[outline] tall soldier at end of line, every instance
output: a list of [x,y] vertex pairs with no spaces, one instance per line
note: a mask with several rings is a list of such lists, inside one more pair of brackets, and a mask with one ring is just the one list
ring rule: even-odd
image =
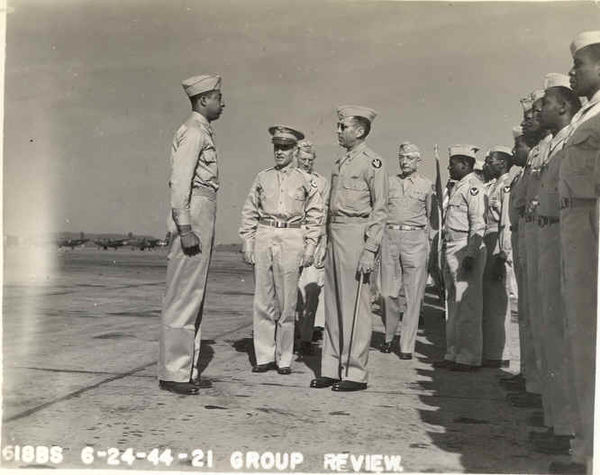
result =
[[325,326],[320,376],[311,381],[311,387],[316,388],[332,387],[333,391],[354,391],[366,389],[368,376],[367,369],[368,355],[372,329],[372,321],[368,288],[362,285],[361,278],[372,273],[379,248],[387,215],[388,186],[387,177],[382,159],[366,145],[365,141],[377,112],[363,106],[340,106],[338,110],[337,136],[339,144],[348,151],[342,158],[337,160],[332,179],[328,216],[328,245],[326,259],[325,303],[326,307]]
[[512,261],[511,235],[509,217],[509,207],[511,175],[509,171],[512,166],[512,152],[509,147],[501,146],[495,146],[488,151],[485,159],[486,169],[492,178],[486,191],[487,204],[486,209],[486,225],[484,239],[487,253],[486,262],[483,278],[483,315],[482,320],[483,342],[483,366],[490,367],[506,367],[509,363],[508,331],[510,326],[511,310],[509,294],[509,272]]
[[168,257],[166,292],[163,299],[159,352],[158,375],[160,388],[180,394],[190,395],[198,393],[199,388],[208,386],[209,382],[200,381],[198,370],[201,337],[200,326],[202,319],[208,270],[212,253],[216,212],[216,200],[219,184],[217,158],[211,122],[219,118],[224,108],[221,91],[221,77],[216,75],[203,75],[186,79],[182,85],[191,102],[192,114],[177,131],[173,140],[171,152],[170,198],[171,216],[167,225],[172,237]]
[[[400,339],[400,359],[411,360],[415,345],[420,311],[424,296],[427,277],[427,264],[431,238],[431,227],[433,183],[417,172],[421,157],[417,146],[409,142],[404,142],[399,145],[398,157],[400,173],[389,177],[388,215],[381,247],[382,294],[384,298],[385,326],[385,340],[380,349],[383,353],[391,353],[393,339],[403,310]],[[403,294],[406,305],[401,308],[398,298]]]
[[298,141],[305,137],[301,132],[286,126],[274,126],[269,128],[273,143],[275,166],[258,173],[243,207],[239,234],[243,241],[243,260],[255,268],[255,289],[253,313],[254,346],[256,361],[253,372],[260,373],[275,369],[282,375],[290,374],[293,355],[294,335],[298,282],[301,269],[312,264],[323,221],[323,203],[315,182],[309,174],[295,166],[294,160]]
[[470,145],[454,145],[449,148],[450,159],[448,168],[450,177],[457,182],[449,197],[445,221],[444,235],[445,257],[444,279],[447,291],[448,318],[446,324],[446,353],[443,360],[432,363],[435,368],[446,368],[455,371],[471,371],[480,367],[482,362],[482,280],[486,257],[483,236],[485,228],[484,212],[485,204],[483,184],[472,172],[478,148]]
[[571,86],[576,95],[587,98],[588,102],[578,111],[572,119],[559,170],[560,222],[563,280],[563,291],[566,303],[567,337],[571,353],[573,384],[578,412],[575,440],[573,446],[576,463],[585,463],[590,474],[592,469],[594,422],[595,365],[596,351],[599,210],[597,201],[600,196],[600,31],[590,31],[577,34],[571,45],[573,65],[569,73]]

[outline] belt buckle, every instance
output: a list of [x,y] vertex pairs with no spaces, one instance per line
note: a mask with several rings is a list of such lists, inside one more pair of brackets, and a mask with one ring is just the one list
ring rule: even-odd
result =
[[286,223],[281,221],[277,221],[276,219],[275,223],[275,227],[278,228],[283,228],[287,227]]

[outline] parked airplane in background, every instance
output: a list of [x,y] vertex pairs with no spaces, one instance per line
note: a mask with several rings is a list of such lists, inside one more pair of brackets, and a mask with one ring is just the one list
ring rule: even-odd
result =
[[130,242],[132,249],[138,248],[142,251],[146,249],[152,249],[156,247],[165,247],[168,245],[170,237],[170,233],[167,233],[165,239],[159,239],[151,237],[142,237],[134,240]]
[[72,250],[76,247],[81,246],[85,243],[89,241],[89,239],[85,239],[83,231],[80,234],[80,239],[76,239],[66,238],[58,239],[57,244],[59,248],[64,247],[70,247]]
[[107,238],[94,241],[97,245],[99,249],[100,248],[106,250],[109,248],[114,248],[115,250],[121,247],[126,246],[132,241],[133,237],[133,233],[130,232],[127,238],[117,239],[113,239]]

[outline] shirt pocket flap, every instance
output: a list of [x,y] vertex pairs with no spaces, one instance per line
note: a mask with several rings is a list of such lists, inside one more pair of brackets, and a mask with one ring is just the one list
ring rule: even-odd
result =
[[350,190],[363,191],[368,190],[368,186],[367,184],[363,179],[359,178],[346,178],[343,183],[343,188]]

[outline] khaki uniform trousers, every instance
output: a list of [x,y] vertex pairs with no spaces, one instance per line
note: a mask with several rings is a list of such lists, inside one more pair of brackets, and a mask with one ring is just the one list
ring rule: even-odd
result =
[[510,360],[508,337],[511,317],[509,272],[510,266],[505,262],[503,276],[500,280],[495,277],[496,261],[498,254],[494,253],[499,235],[495,230],[485,234],[484,239],[487,254],[485,268],[483,276],[483,312],[482,321],[483,343],[483,358],[490,360]]
[[482,281],[486,258],[486,250],[482,244],[473,262],[473,268],[467,273],[462,268],[463,262],[466,255],[468,239],[450,240],[445,241],[445,257],[444,280],[446,284],[447,296],[448,317],[446,323],[446,350],[445,359],[457,363],[478,366],[482,364],[482,314],[483,310]]
[[[381,293],[384,298],[385,306],[385,341],[392,341],[398,326],[401,312],[404,311],[401,324],[400,343],[400,351],[404,353],[414,353],[420,312],[424,296],[427,279],[427,268],[429,248],[428,236],[426,229],[408,230],[398,230],[386,228],[384,232],[381,248],[381,268],[382,282]],[[402,309],[398,301],[399,295],[404,295],[406,302],[406,308]]]
[[254,346],[257,365],[274,362],[280,367],[290,367],[293,355],[295,313],[300,266],[304,249],[303,229],[297,228],[275,228],[259,224],[255,238],[255,286],[253,327],[254,333]]
[[526,253],[528,302],[527,313],[529,320],[533,346],[533,351],[535,355],[535,367],[538,375],[539,387],[538,393],[541,393],[544,413],[545,424],[548,425],[551,421],[550,409],[551,405],[547,393],[543,390],[547,374],[546,362],[543,356],[543,336],[544,330],[543,321],[543,317],[541,309],[541,296],[539,290],[539,283],[540,277],[538,273],[539,252],[538,227],[537,222],[525,222],[525,239]]
[[566,350],[565,329],[565,309],[561,287],[561,270],[560,227],[558,223],[553,223],[540,228],[538,234],[540,243],[538,269],[541,310],[543,321],[543,354],[547,371],[543,389],[550,404],[549,410],[550,420],[548,425],[554,428],[554,433],[558,435],[573,435],[572,423],[573,415],[571,411],[570,396],[566,373],[570,367],[570,356]]
[[[321,367],[321,375],[328,378],[349,380],[357,382],[368,382],[367,366],[372,329],[369,288],[368,284],[363,284],[355,323],[351,349],[349,348],[356,295],[359,282],[357,273],[358,263],[365,244],[365,223],[330,223],[325,278],[325,323]],[[348,365],[348,375],[345,374]]]
[[[171,242],[168,257],[166,289],[163,299],[159,352],[158,375],[160,380],[180,382],[187,382],[198,377],[198,363],[200,351],[201,336],[200,325],[202,320],[207,276],[213,249],[216,210],[216,196],[205,196],[193,192],[190,202],[191,226],[193,231],[201,240],[202,252],[193,256],[186,256],[183,252],[179,235],[175,234]],[[174,223],[170,222],[169,229],[175,232]]]
[[525,232],[525,222],[524,218],[520,218],[517,232],[512,235],[517,237],[516,246],[512,247],[518,251],[515,259],[518,281],[520,283],[518,307],[519,319],[521,371],[526,381],[526,389],[528,392],[541,394],[541,387],[540,374],[537,366],[529,313],[528,271],[527,264],[527,250]]
[[302,342],[311,342],[314,328],[316,326],[324,327],[324,311],[323,294],[324,276],[325,272],[324,268],[319,269],[313,266],[311,266],[303,269],[300,277],[298,286],[300,293],[301,299],[299,307],[299,312],[301,320],[300,327],[300,337]]
[[561,210],[560,223],[560,234],[562,257],[562,282],[566,311],[566,335],[571,358],[571,380],[574,391],[574,410],[578,416],[574,420],[575,432],[577,439],[574,444],[575,458],[583,462],[585,457],[591,457],[593,453],[595,368],[596,322],[597,315],[598,253],[598,224],[595,205],[591,205]]

